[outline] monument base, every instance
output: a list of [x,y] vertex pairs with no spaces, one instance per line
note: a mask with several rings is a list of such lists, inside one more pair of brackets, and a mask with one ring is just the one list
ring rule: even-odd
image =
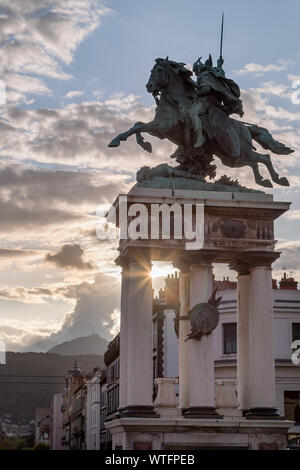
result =
[[223,419],[223,416],[219,415],[215,408],[213,407],[206,407],[203,406],[199,407],[191,407],[182,411],[185,418],[196,419]]
[[176,418],[162,418],[158,419],[144,418],[121,418],[105,423],[112,436],[112,450],[226,450],[286,450],[287,433],[293,422],[284,420],[260,420],[250,421],[244,418],[215,420],[211,419],[191,419],[180,417]]
[[275,420],[281,419],[280,414],[276,408],[264,407],[258,407],[256,408],[252,408],[247,411],[245,415],[247,419],[252,419],[254,420],[261,419],[265,420],[270,419],[272,420],[277,419]]
[[159,418],[159,414],[154,410],[152,406],[127,406],[127,407],[120,410],[120,416],[123,418]]

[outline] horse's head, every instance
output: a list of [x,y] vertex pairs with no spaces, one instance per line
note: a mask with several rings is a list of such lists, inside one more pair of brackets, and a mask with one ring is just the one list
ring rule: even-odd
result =
[[156,63],[151,72],[151,74],[147,84],[146,85],[147,91],[155,95],[163,89],[167,87],[169,78],[168,56],[165,60],[160,58],[156,59]]
[[151,72],[149,80],[146,86],[148,92],[153,94],[156,97],[161,91],[171,89],[174,94],[186,94],[186,96],[194,96],[196,85],[190,77],[194,73],[185,67],[186,63],[177,62],[167,59],[157,58],[155,61],[156,63]]

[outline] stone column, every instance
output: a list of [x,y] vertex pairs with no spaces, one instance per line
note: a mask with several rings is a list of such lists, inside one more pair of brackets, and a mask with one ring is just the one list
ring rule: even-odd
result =
[[238,398],[240,409],[244,411],[249,409],[249,323],[250,319],[249,312],[249,287],[250,279],[248,267],[240,266],[236,268],[238,272],[237,283],[237,374],[238,394]]
[[272,259],[260,257],[258,260],[251,263],[249,285],[249,348],[248,352],[249,362],[248,394],[247,401],[249,411],[247,414],[248,419],[275,419],[280,415],[276,409],[275,386],[275,365],[273,335],[273,297],[272,286],[271,265]]
[[120,374],[119,397],[119,404],[120,410],[126,407],[127,403],[127,374],[128,352],[128,307],[129,273],[128,260],[121,260],[118,264],[122,265],[122,271],[121,294],[121,307],[120,330]]
[[[209,335],[204,335],[200,341],[194,339],[188,340],[189,354],[189,408],[185,412],[185,418],[201,418],[205,419],[209,418],[216,419],[220,418],[215,409],[215,395],[214,372],[214,338],[213,332]],[[212,265],[208,262],[203,262],[200,264],[191,265],[190,270],[190,309],[200,302],[207,302],[212,292]]]
[[152,317],[152,282],[150,274],[151,268],[151,261],[141,257],[141,259],[137,258],[129,260],[129,270],[127,316],[127,389],[126,406],[122,413],[122,416],[133,417],[155,417],[159,416],[153,410],[152,404],[153,388],[153,384]]
[[184,409],[188,408],[189,404],[189,347],[188,342],[185,341],[189,330],[189,316],[188,318],[190,289],[189,280],[189,273],[188,268],[185,266],[181,268],[179,284],[179,297],[180,303],[179,326],[179,346],[178,350],[179,358],[179,408]]

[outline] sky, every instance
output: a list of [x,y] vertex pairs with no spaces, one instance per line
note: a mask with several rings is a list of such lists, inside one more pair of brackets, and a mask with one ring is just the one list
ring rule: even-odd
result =
[[[96,333],[110,340],[118,330],[120,301],[120,271],[114,264],[117,242],[99,241],[95,234],[97,206],[109,207],[119,192],[128,191],[134,184],[136,171],[143,165],[153,166],[163,162],[172,163],[168,156],[176,149],[171,143],[150,138],[154,150],[150,156],[137,146],[133,137],[116,149],[106,148],[111,139],[137,121],[150,121],[154,115],[155,103],[145,87],[156,56],[185,62],[189,66],[201,55],[205,60],[210,52],[216,62],[219,52],[221,14],[225,13],[223,52],[225,74],[240,84],[245,113],[243,119],[268,128],[272,135],[296,151],[290,156],[273,156],[273,163],[279,173],[289,179],[291,187],[269,190],[278,201],[292,201],[291,210],[276,223],[277,249],[283,253],[274,265],[273,276],[280,280],[283,270],[290,272],[300,283],[300,164],[300,104],[299,29],[300,4],[298,0],[277,1],[202,0],[154,0],[150,2],[142,0],[0,0],[0,77],[6,88],[6,103],[0,106],[0,215],[0,339],[6,342],[8,351],[45,351],[62,341]],[[258,189],[249,169],[230,170],[218,163],[218,177],[225,173],[239,179],[240,183]],[[153,277],[154,287],[158,288],[164,275],[170,271],[170,266],[156,265]],[[223,267],[216,267],[216,275],[221,276],[225,271]]]

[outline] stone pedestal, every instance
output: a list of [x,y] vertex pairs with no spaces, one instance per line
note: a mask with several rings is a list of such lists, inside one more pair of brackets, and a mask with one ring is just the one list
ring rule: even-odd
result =
[[261,420],[253,421],[243,418],[215,420],[176,418],[168,418],[162,417],[158,419],[145,419],[123,418],[108,422],[106,426],[112,434],[112,447],[124,450],[183,450],[281,450],[286,449],[286,433],[293,422],[280,420],[265,421]]
[[[122,195],[122,217],[119,197],[114,204],[118,221],[124,220],[124,199],[127,206],[127,221],[129,234],[134,232],[133,227],[141,226],[140,235],[119,240],[120,260],[126,260],[123,271],[120,339],[121,345],[120,409],[122,417],[106,424],[113,436],[113,446],[120,446],[124,449],[151,449],[219,448],[280,449],[285,447],[285,434],[291,423],[279,420],[275,406],[275,371],[272,330],[273,326],[271,273],[271,264],[281,253],[275,253],[274,220],[288,210],[290,203],[275,202],[272,195],[261,193],[197,191],[169,189],[136,188],[127,195]],[[200,342],[193,338],[185,342],[189,329],[188,312],[195,304],[207,301],[211,293],[212,283],[211,263],[227,263],[238,272],[238,399],[245,418],[220,419],[215,407],[213,332],[200,338]],[[152,348],[152,287],[149,273],[151,261],[166,260],[186,266],[181,270],[180,287],[179,353],[179,409],[184,413],[182,417],[159,416],[153,409],[152,396],[153,389]],[[178,235],[185,222],[176,218],[185,212],[186,207],[192,207],[190,226],[203,228],[203,244],[194,245]],[[175,409],[169,383],[161,383],[165,391],[157,400],[156,409]],[[162,206],[177,215],[168,219],[174,222],[170,229],[171,238],[163,236],[162,229],[167,220],[155,219]],[[199,224],[195,219],[199,206],[202,206],[204,217]],[[155,237],[150,233],[155,224]]]

